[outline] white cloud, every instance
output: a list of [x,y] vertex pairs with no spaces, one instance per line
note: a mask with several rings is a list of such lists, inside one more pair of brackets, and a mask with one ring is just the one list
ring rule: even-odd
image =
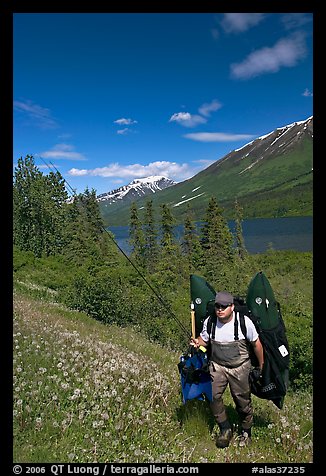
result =
[[191,128],[197,126],[197,125],[206,123],[212,112],[214,112],[223,106],[215,99],[209,103],[205,103],[199,107],[198,111],[200,114],[193,115],[188,112],[181,112],[175,113],[170,117],[169,122],[175,122],[185,127],[189,127]]
[[14,101],[14,110],[23,114],[32,122],[30,124],[34,125],[43,129],[51,129],[59,127],[56,120],[51,117],[51,112],[50,110],[32,102],[30,99],[25,101]]
[[246,31],[252,27],[255,26],[263,20],[265,16],[263,13],[226,13],[221,21],[221,25],[226,33],[241,33]]
[[123,128],[125,129],[121,129],[117,130],[117,134],[120,135],[126,135],[128,133],[129,129],[130,128]]
[[52,149],[45,151],[39,154],[41,157],[46,158],[57,159],[80,160],[86,160],[85,156],[82,154],[75,151],[74,152],[74,148],[71,144],[61,143],[60,144],[56,144]]
[[294,67],[306,54],[306,47],[303,35],[299,33],[290,37],[281,39],[272,47],[265,47],[259,50],[252,52],[245,60],[240,63],[235,63],[231,65],[231,74],[234,78],[241,79],[249,79],[267,73],[274,73],[278,71],[283,67]]
[[201,168],[202,169],[206,168],[212,164],[216,161],[216,159],[212,160],[213,159],[201,159],[194,161],[194,162],[199,164]]
[[138,123],[138,121],[128,118],[129,119],[125,118],[120,118],[122,119],[118,119],[113,122],[119,125],[130,125]]
[[188,178],[198,171],[198,167],[192,168],[188,163],[179,164],[175,162],[161,161],[157,161],[144,165],[138,164],[122,165],[118,163],[113,163],[106,166],[92,169],[81,169],[73,168],[68,171],[68,174],[72,176],[88,176],[109,177],[113,177],[117,180],[118,178],[129,179],[141,178],[154,175],[162,175],[168,177],[177,181],[184,180]]
[[305,25],[312,22],[312,15],[310,12],[309,14],[305,13],[287,13],[287,14],[282,15],[281,20],[285,28],[285,29],[289,30],[291,29],[300,28]]
[[218,101],[214,99],[209,103],[204,103],[198,110],[200,114],[206,117],[208,117],[210,116],[212,112],[214,112],[222,107],[222,106]]
[[193,140],[201,142],[227,142],[243,140],[251,139],[255,136],[247,134],[232,134],[215,132],[200,132],[198,133],[192,133],[184,134],[183,137]]
[[304,92],[303,91],[302,96],[308,97],[312,97],[313,95],[313,94],[307,87]]
[[194,127],[200,124],[206,123],[207,121],[205,118],[199,115],[191,115],[190,113],[186,112],[180,112],[178,113],[174,113],[169,120],[169,122],[176,122],[181,125],[185,127]]
[[75,176],[84,176],[89,175],[89,171],[86,169],[79,169],[73,168],[68,171],[69,176],[70,175]]
[[171,117],[169,121],[169,122],[173,122],[173,121],[177,122],[188,121],[191,119],[191,114],[187,112],[181,112],[177,113],[174,113]]

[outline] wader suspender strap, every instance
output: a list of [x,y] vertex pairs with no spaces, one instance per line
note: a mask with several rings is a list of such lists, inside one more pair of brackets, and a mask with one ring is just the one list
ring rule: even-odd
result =
[[234,320],[234,339],[235,341],[239,340],[239,331],[238,333],[239,322],[237,316],[240,313],[235,313]]
[[[235,341],[239,340],[239,333],[238,329],[239,325],[240,320],[240,327],[242,332],[246,339],[247,337],[247,331],[245,323],[244,314],[240,312],[236,312],[238,313],[235,313],[234,326],[234,339]],[[212,338],[213,334],[215,337],[215,330],[216,326],[217,318],[216,316],[210,316],[207,325],[207,332],[210,338]],[[239,315],[239,322],[238,320],[237,315],[238,317]]]

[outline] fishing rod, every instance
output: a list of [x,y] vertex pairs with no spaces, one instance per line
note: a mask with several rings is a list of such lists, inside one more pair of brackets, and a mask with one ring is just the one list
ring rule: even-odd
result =
[[[158,292],[150,283],[144,275],[129,257],[123,250],[116,241],[110,232],[102,225],[100,225],[101,229],[106,232],[110,239],[123,255],[151,290],[163,307],[175,320],[187,336],[189,338],[193,337],[186,328],[179,319],[178,319],[168,303],[166,303],[162,296]],[[60,174],[74,198],[79,198],[76,192],[62,174],[51,162],[49,162],[56,172]],[[53,171],[44,159],[40,156],[38,156],[51,171]]]

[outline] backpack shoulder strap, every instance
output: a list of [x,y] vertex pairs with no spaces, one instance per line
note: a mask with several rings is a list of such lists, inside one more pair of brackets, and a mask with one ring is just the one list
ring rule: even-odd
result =
[[209,336],[210,336],[212,325],[212,316],[210,315],[208,319],[207,326],[207,332]]
[[234,334],[234,338],[235,340],[239,340],[239,324],[240,322],[240,327],[243,335],[247,340],[247,331],[245,321],[245,317],[243,316],[247,315],[250,316],[250,312],[246,303],[245,298],[244,298],[239,295],[235,296],[234,297],[234,303],[235,307],[234,311],[235,313]]
[[239,312],[239,316],[240,326],[242,332],[246,339],[247,339],[247,330],[245,322],[244,314],[241,312]]
[[234,340],[239,340],[239,324],[240,322],[240,327],[243,334],[246,339],[247,339],[247,331],[245,322],[244,313],[240,311],[236,311],[235,313],[234,324]]
[[209,336],[209,338],[212,338],[213,335],[215,335],[216,321],[216,316],[214,316],[210,315],[207,324],[207,332]]

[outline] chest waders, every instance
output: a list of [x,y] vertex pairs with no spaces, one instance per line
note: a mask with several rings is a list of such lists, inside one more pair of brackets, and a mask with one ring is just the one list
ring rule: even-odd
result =
[[231,342],[227,342],[211,341],[211,355],[210,360],[214,362],[229,368],[234,368],[238,367],[250,358],[248,350],[247,341],[243,339],[237,341]]
[[239,320],[242,332],[245,337],[247,336],[247,332],[244,320],[244,315],[240,313],[235,313],[234,320],[234,341],[230,342],[220,342],[214,340],[217,321],[217,315],[210,316],[207,326],[207,331],[210,338],[210,360],[221,365],[231,368],[234,368],[239,366],[246,361],[250,359],[249,347],[246,339],[239,339]]
[[[249,432],[253,421],[253,415],[249,383],[249,372],[251,368],[251,364],[249,350],[249,345],[247,339],[239,339],[239,320],[238,313],[235,313],[234,322],[234,341],[228,342],[224,342],[214,341],[217,316],[211,316],[208,322],[207,329],[210,339],[210,368],[212,379],[213,400],[210,405],[213,415],[221,430],[230,427],[225,406],[222,398],[227,386],[229,385],[232,397],[236,406],[236,410],[239,416],[241,428]],[[246,336],[246,331],[241,324],[241,314],[239,313],[242,333]]]

